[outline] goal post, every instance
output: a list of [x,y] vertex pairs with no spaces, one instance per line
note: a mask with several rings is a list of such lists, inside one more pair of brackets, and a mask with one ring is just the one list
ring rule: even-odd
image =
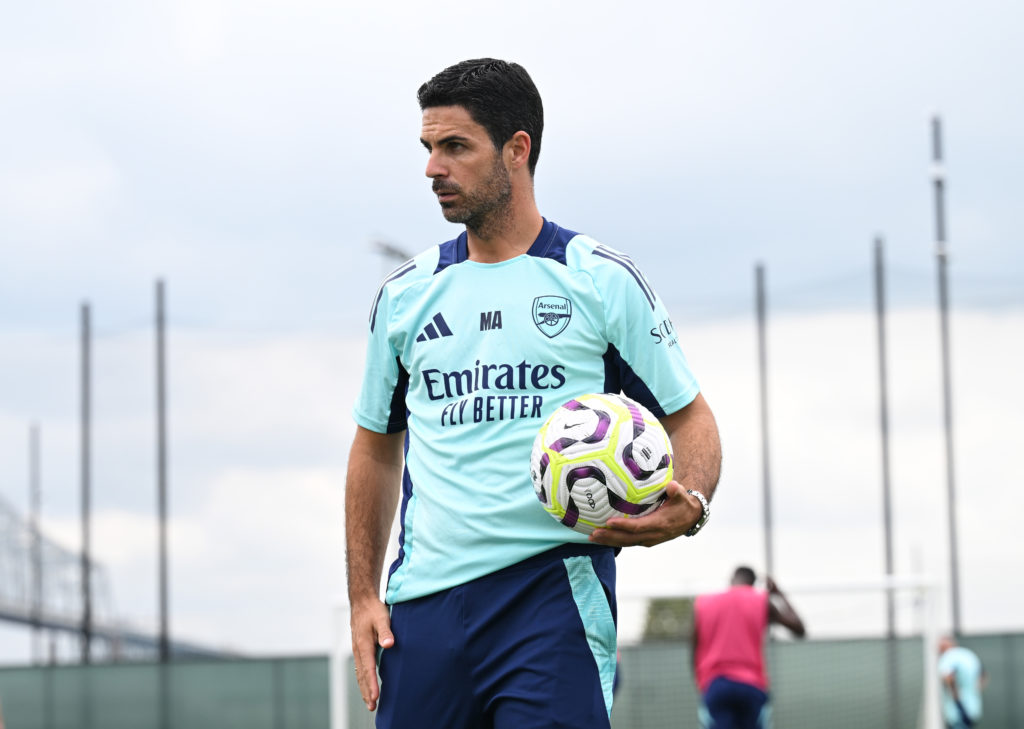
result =
[[352,663],[350,620],[350,608],[347,601],[337,601],[332,608],[332,627],[331,636],[332,642],[329,671],[330,729],[349,729],[349,667]]

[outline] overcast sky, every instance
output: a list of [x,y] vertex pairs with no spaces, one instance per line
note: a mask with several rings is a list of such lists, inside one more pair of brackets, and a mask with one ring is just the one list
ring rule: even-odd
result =
[[[1014,457],[1024,418],[1024,246],[1020,246],[1024,105],[1013,70],[1024,67],[1024,10],[1012,2],[673,3],[525,2],[503,7],[460,1],[433,8],[419,3],[196,2],[37,2],[0,10],[0,371],[0,497],[26,508],[28,423],[43,431],[44,526],[69,548],[78,544],[78,306],[89,300],[95,329],[94,548],[108,570],[118,614],[146,625],[156,618],[151,300],[156,277],[167,279],[169,314],[173,629],[185,638],[255,652],[320,652],[330,640],[329,604],[343,592],[342,486],[369,299],[390,264],[373,251],[374,239],[416,251],[458,234],[439,214],[424,173],[415,88],[435,72],[463,58],[487,55],[517,60],[531,72],[545,100],[546,125],[536,185],[544,215],[631,254],[665,300],[723,431],[726,465],[712,525],[702,539],[623,555],[622,581],[672,578],[681,586],[720,583],[738,560],[763,564],[753,266],[766,264],[771,312],[769,371],[779,577],[795,584],[881,572],[878,382],[870,273],[872,240],[884,236],[889,270],[891,379],[897,568],[945,575],[945,505],[931,173],[930,117],[940,113],[945,134],[958,482],[961,506],[965,624],[970,630],[1020,629],[1021,583],[1004,579],[1024,555],[1009,517],[1021,508],[1023,471]],[[27,649],[24,633],[0,627],[0,662]],[[823,607],[818,625],[840,621]]]

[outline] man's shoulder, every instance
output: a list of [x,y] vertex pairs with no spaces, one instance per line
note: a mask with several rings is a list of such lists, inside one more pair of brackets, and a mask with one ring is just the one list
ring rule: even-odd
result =
[[406,291],[431,278],[438,269],[438,261],[441,246],[434,246],[407,260],[386,274],[380,282],[372,300],[369,317],[370,331],[374,332],[379,317],[394,306],[396,301],[400,299]]
[[718,606],[751,603],[766,603],[768,596],[765,590],[753,587],[741,586],[715,592],[703,593],[696,598],[697,604],[713,608]]
[[940,670],[943,674],[947,674],[953,670],[970,668],[981,663],[975,652],[962,646],[954,646],[941,655],[939,662],[939,666]]
[[719,591],[706,592],[698,595],[695,600],[697,605],[714,606],[730,598],[730,590],[721,590]]
[[649,298],[653,297],[652,290],[641,268],[627,252],[620,248],[609,245],[587,234],[577,233],[566,243],[565,262],[569,268],[585,272],[595,279],[603,283],[617,282],[623,285],[637,284]]
[[443,244],[433,246],[408,259],[387,273],[383,278],[380,285],[381,289],[387,289],[392,291],[404,288],[416,282],[432,276],[438,270],[438,264]]
[[976,653],[970,649],[963,646],[959,646],[955,649],[957,652],[956,659],[959,664],[972,667],[980,666],[980,659]]

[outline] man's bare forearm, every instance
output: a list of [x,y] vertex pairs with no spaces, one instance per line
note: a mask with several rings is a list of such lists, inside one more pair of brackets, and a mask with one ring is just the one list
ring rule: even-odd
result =
[[383,435],[359,428],[353,443],[349,458],[345,498],[346,552],[349,599],[352,605],[368,597],[379,598],[380,582],[386,550],[400,490],[402,467],[402,434]]
[[668,430],[672,444],[674,460],[674,478],[686,488],[700,491],[710,502],[719,481],[722,457],[721,446],[717,425],[713,414],[702,395],[698,394],[696,399],[684,409],[662,420]]

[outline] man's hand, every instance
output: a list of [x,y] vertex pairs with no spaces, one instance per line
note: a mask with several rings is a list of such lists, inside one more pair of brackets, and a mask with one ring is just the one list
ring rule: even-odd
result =
[[376,659],[377,645],[386,650],[394,645],[394,638],[390,628],[390,617],[386,606],[379,599],[366,600],[358,606],[353,605],[351,615],[352,647],[355,664],[356,677],[362,697],[369,711],[376,710],[380,692],[376,668]]
[[610,518],[605,527],[597,529],[590,535],[590,542],[616,547],[640,545],[650,547],[673,539],[685,533],[699,520],[703,513],[703,507],[697,498],[687,493],[685,487],[673,480],[666,487],[667,498],[659,508],[645,516],[630,518]]

